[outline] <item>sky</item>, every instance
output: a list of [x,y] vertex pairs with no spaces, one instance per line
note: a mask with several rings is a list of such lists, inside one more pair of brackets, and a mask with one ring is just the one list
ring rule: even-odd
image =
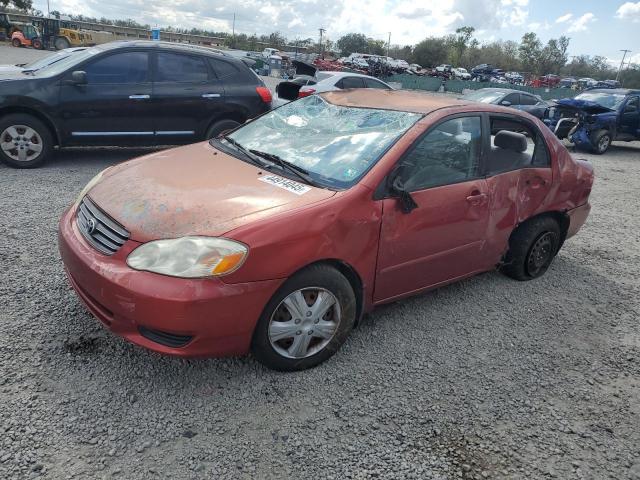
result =
[[[633,61],[640,64],[640,1],[608,0],[386,0],[108,0],[50,0],[51,10],[97,17],[116,18],[131,18],[139,22],[161,27],[169,25],[187,28],[195,27],[230,32],[234,13],[236,32],[259,35],[279,31],[290,39],[317,38],[319,27],[325,28],[327,37],[335,41],[344,33],[355,32],[386,41],[391,32],[391,44],[414,44],[428,36],[439,36],[454,32],[457,27],[470,25],[476,28],[476,38],[482,42],[494,40],[519,40],[525,32],[534,31],[543,41],[565,35],[571,38],[569,55],[603,55],[613,63],[620,62],[622,56],[621,49],[630,49]],[[34,8],[47,12],[47,0],[34,0]]]

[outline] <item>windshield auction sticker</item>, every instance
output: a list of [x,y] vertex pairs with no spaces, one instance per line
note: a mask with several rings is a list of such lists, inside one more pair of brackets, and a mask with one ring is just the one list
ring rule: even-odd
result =
[[259,178],[259,180],[268,183],[286,190],[297,195],[301,195],[311,190],[309,186],[275,175],[267,175]]

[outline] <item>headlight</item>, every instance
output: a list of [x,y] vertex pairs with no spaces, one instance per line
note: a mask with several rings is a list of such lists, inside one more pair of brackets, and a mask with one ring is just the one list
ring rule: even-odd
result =
[[236,270],[243,264],[249,249],[243,244],[228,239],[196,236],[188,236],[183,238],[152,241],[144,244],[134,250],[127,258],[127,263],[132,269],[148,271],[181,278],[195,278],[226,275]]
[[105,172],[112,167],[108,167],[100,172],[91,179],[82,190],[76,200],[75,205],[79,204],[84,197],[101,179]]

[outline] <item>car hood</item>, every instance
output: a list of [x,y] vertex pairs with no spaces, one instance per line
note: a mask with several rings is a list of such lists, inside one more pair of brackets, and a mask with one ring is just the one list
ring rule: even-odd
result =
[[555,103],[560,106],[582,111],[589,114],[596,114],[614,111],[595,102],[585,100],[577,99],[568,99],[560,99]]
[[260,169],[221,151],[204,142],[175,149],[159,152],[110,168],[98,184],[91,189],[88,195],[102,210],[128,230],[131,239],[142,242],[164,238],[175,238],[187,235],[217,236],[253,221],[299,208],[327,199],[335,195],[334,191],[313,187]]
[[4,64],[0,65],[0,76],[2,76],[6,73],[13,73],[11,74],[20,73],[23,69],[23,67],[18,66],[9,64]]

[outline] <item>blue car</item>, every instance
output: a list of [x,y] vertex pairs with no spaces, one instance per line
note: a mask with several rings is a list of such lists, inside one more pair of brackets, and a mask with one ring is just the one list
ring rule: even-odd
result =
[[629,141],[640,140],[640,90],[620,89],[612,89],[594,89],[586,91],[573,98],[562,99],[549,109],[544,121],[560,139],[567,138],[579,149],[586,150],[597,154],[601,154],[607,151],[612,141]]

